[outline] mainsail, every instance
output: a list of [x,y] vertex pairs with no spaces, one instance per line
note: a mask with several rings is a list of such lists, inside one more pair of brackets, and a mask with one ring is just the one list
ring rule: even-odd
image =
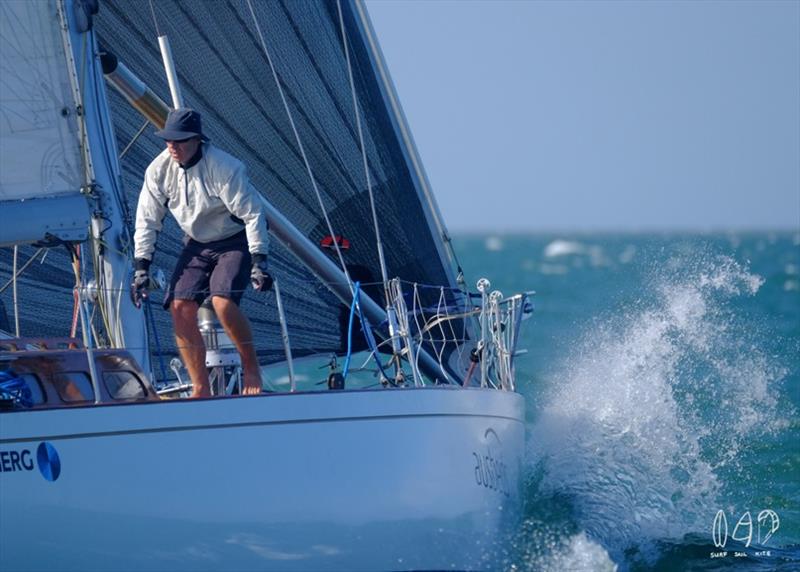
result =
[[[3,79],[0,83],[0,201],[78,194],[84,181],[77,122],[73,113],[76,103],[70,80],[70,74],[55,12],[42,2],[1,2],[0,10],[0,69]],[[49,12],[44,18],[42,12]]]
[[[86,237],[88,224],[88,204],[80,192],[85,183],[86,160],[81,151],[78,123],[74,111],[78,106],[74,84],[75,71],[66,54],[56,12],[42,3],[4,2],[0,5],[0,73],[3,79],[0,83],[0,202],[3,206],[0,244],[32,242],[44,237],[46,233],[75,240]],[[47,205],[50,212],[56,209],[75,220],[75,224],[57,224],[51,217],[39,217],[22,221],[20,206],[25,199],[44,199],[35,203]]]
[[[456,284],[442,224],[382,64],[363,5],[354,1],[253,1],[183,2],[163,0],[156,2],[104,1],[94,23],[101,44],[165,99],[169,92],[156,39],[159,34],[169,35],[186,105],[201,110],[211,142],[246,162],[253,185],[306,236],[318,245],[331,244],[330,231],[350,242],[342,253],[349,275],[382,307],[385,303],[363,156],[365,152],[383,242],[388,276],[402,278],[410,294],[417,283],[418,307],[452,306],[463,301]],[[344,351],[347,309],[291,252],[291,246],[272,241],[270,263],[280,282],[294,356]],[[263,364],[284,360],[273,296],[247,292],[242,307],[253,322],[258,353]],[[122,159],[123,184],[129,205],[135,206],[145,168],[163,145],[148,126]],[[146,121],[119,95],[108,91],[118,149],[125,149],[136,137]],[[168,216],[153,263],[171,272],[181,247],[182,233]],[[158,354],[174,355],[169,314],[152,306],[151,348]],[[48,332],[48,319],[26,325],[40,334]],[[363,131],[363,150],[354,111],[357,106]],[[271,69],[270,59],[284,95],[288,114]],[[435,348],[445,361],[452,348]],[[325,249],[339,265],[335,252]],[[314,186],[323,200],[319,205]],[[379,331],[387,325],[373,324]]]
[[[119,319],[132,305],[126,294],[129,268],[127,252],[130,241],[120,186],[116,149],[111,132],[103,80],[95,56],[92,17],[98,6],[92,2],[14,2],[0,3],[0,52],[3,72],[0,76],[0,179],[0,247],[15,245],[15,249],[0,249],[0,276],[12,276],[18,253],[23,261],[17,275],[34,262],[34,252],[46,254],[16,282],[3,280],[0,294],[13,282],[21,290],[19,309],[15,299],[14,312],[19,319],[19,333],[25,336],[74,336],[77,332],[77,316],[82,315],[84,343],[129,348],[144,368],[150,368],[142,320]],[[0,322],[7,323],[3,302],[0,298]],[[17,247],[32,243],[37,249]]]

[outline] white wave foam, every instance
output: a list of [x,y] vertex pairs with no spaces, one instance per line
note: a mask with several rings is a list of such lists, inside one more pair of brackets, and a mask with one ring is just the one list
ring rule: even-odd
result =
[[498,548],[508,556],[509,547],[513,554],[511,559],[500,557],[491,569],[506,570],[513,572],[531,571],[548,572],[616,572],[619,568],[605,549],[595,541],[591,539],[583,532],[576,533],[570,532],[552,522],[547,522],[529,518],[522,523],[516,537],[509,544],[508,539],[501,539],[503,546]]
[[485,239],[485,250],[495,252],[502,251],[504,247],[504,244],[501,238],[496,236],[490,236]]
[[579,242],[560,239],[556,239],[549,243],[544,249],[543,253],[546,258],[551,258],[570,255],[583,254],[586,252],[586,247]]
[[618,259],[621,264],[626,264],[630,263],[634,258],[637,251],[636,245],[628,244],[624,249],[619,255]]
[[721,475],[724,467],[735,459],[743,439],[774,421],[776,402],[769,388],[784,374],[739,326],[726,304],[731,297],[756,294],[763,281],[728,258],[702,259],[664,264],[664,275],[654,281],[655,300],[618,318],[597,324],[574,352],[563,372],[555,377],[557,386],[532,430],[532,457],[546,469],[540,487],[543,494],[565,494],[573,500],[578,525],[615,556],[636,545],[646,559],[649,545],[656,540],[678,538],[689,532],[707,529],[723,485]]
[[618,568],[604,548],[587,537],[583,532],[571,537],[565,545],[558,547],[542,565],[539,569],[545,572],[561,572],[565,571],[578,572],[616,572]]

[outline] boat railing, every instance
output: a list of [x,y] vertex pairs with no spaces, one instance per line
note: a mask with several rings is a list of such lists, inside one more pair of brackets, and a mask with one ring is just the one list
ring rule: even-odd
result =
[[[328,384],[330,389],[344,388],[349,372],[372,372],[384,387],[422,386],[447,384],[515,391],[515,357],[522,353],[517,350],[522,322],[532,314],[531,291],[507,297],[497,290],[492,291],[490,282],[484,278],[477,283],[478,294],[451,287],[425,285],[394,278],[386,289],[389,296],[384,322],[375,324],[361,314],[359,286],[355,285],[348,335],[348,349],[351,336],[363,335],[368,349],[363,363],[349,366],[351,356],[349,349],[342,372],[331,370],[331,374],[342,373],[342,383]],[[206,350],[206,364],[209,369],[213,393],[217,395],[241,393],[242,373],[241,360],[235,347],[208,306],[199,315],[199,326]],[[77,338],[31,338],[0,339],[0,350],[9,352],[42,349],[85,349],[87,345]],[[153,377],[153,385],[161,396],[187,395],[191,385],[179,357],[175,357],[168,363],[176,379]],[[295,392],[298,388],[295,379],[290,338],[291,329],[284,314],[278,286],[275,293],[289,383],[284,391]],[[431,375],[430,368],[423,372],[419,361],[424,352],[431,357],[439,369]],[[154,329],[152,300],[148,299],[144,308],[150,326]],[[360,387],[357,378],[354,386],[347,382],[347,387]],[[354,325],[354,316],[359,318],[360,327]],[[82,297],[84,305],[93,302]]]
[[[480,386],[515,391],[514,357],[520,354],[517,349],[522,322],[532,314],[533,308],[530,298],[535,294],[531,291],[506,297],[499,291],[489,291],[491,283],[483,277],[477,284],[479,295],[473,295],[459,290],[409,283],[405,283],[408,296],[404,292],[401,280],[395,279],[390,282],[390,314],[396,317],[396,325],[389,323],[392,339],[383,343],[404,346],[403,352],[411,363],[416,363],[419,353],[416,349],[423,346],[432,350],[444,378],[466,387],[471,386],[476,366],[480,367]],[[463,380],[453,380],[454,371],[446,365],[448,349],[456,348],[460,364],[464,363],[463,350],[474,343],[469,355],[469,365]],[[420,290],[438,288],[440,294],[434,307],[424,307]],[[423,384],[417,368],[411,367],[415,385]],[[477,305],[472,304],[473,297],[480,297],[481,303]],[[474,322],[472,329],[469,321]]]

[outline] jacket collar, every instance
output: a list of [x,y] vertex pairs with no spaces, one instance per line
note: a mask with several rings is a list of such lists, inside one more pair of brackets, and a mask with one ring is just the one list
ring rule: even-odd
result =
[[201,143],[198,148],[194,156],[185,164],[179,166],[184,170],[188,170],[195,165],[202,159],[203,153],[203,144]]

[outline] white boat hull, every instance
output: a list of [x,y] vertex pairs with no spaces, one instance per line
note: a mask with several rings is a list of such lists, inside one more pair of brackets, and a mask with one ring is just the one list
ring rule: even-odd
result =
[[490,570],[491,542],[518,517],[524,434],[523,398],[500,390],[432,388],[303,393],[0,413],[0,570]]

